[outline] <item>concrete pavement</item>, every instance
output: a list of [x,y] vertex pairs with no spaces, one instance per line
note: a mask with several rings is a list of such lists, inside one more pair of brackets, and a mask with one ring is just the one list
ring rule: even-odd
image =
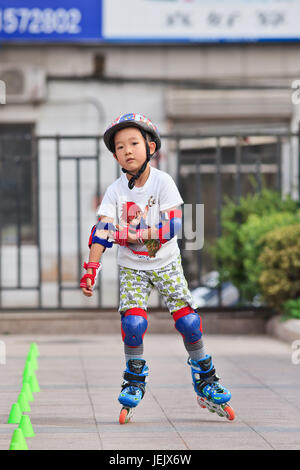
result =
[[20,391],[25,360],[31,342],[36,341],[41,352],[37,377],[42,391],[36,394],[29,415],[37,436],[26,439],[29,449],[54,450],[58,449],[147,450],[249,449],[253,450],[284,449],[300,449],[300,357],[290,344],[267,336],[205,335],[206,349],[213,357],[218,374],[222,377],[221,382],[233,392],[232,402],[237,418],[232,422],[201,409],[197,404],[191,381],[190,371],[186,363],[186,354],[180,335],[145,334],[145,354],[150,370],[146,394],[140,405],[136,410],[132,422],[121,427],[118,422],[120,406],[117,400],[124,366],[122,342],[119,335],[9,335],[0,338],[6,349],[6,365],[1,364],[0,439],[0,450],[8,449],[13,431],[18,425],[7,424],[8,414]]

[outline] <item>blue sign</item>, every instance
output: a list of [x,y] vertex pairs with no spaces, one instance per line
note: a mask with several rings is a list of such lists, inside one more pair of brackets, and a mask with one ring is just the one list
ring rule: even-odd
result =
[[100,41],[102,38],[102,0],[5,0],[0,0],[0,42],[17,41],[40,42],[42,41],[53,42]]

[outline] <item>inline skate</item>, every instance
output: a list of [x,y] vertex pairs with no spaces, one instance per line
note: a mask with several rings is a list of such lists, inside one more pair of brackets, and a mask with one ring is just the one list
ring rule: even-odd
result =
[[231,421],[236,417],[233,409],[228,403],[231,398],[231,392],[228,390],[219,383],[219,378],[212,363],[212,357],[206,354],[205,358],[198,361],[193,361],[190,357],[188,360],[188,364],[190,365],[194,389],[197,395],[197,399],[198,403],[201,408],[207,408],[210,412],[217,413],[219,416],[224,417]]

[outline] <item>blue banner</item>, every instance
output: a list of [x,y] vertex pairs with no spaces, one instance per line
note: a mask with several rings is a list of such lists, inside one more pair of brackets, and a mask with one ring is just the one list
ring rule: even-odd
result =
[[54,42],[101,41],[102,37],[102,0],[4,0],[0,0],[0,39],[1,43],[14,41],[39,42],[43,41]]

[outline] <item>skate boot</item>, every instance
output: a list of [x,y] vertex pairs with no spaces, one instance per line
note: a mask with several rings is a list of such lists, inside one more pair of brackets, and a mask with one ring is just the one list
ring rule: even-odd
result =
[[122,389],[118,399],[123,406],[120,413],[119,422],[120,424],[124,424],[129,421],[133,414],[133,409],[139,404],[145,393],[146,379],[148,375],[148,367],[145,365],[146,361],[142,359],[130,359],[127,363],[126,369],[123,375],[124,380],[122,384]]
[[225,417],[229,420],[233,420],[235,416],[234,410],[232,409],[228,403],[231,398],[231,392],[228,390],[219,383],[219,378],[216,374],[215,369],[213,365],[211,356],[207,355],[205,358],[198,361],[194,361],[189,358],[187,363],[190,365],[194,389],[197,394],[197,400],[200,407],[205,408],[212,412],[216,412],[220,417]]

